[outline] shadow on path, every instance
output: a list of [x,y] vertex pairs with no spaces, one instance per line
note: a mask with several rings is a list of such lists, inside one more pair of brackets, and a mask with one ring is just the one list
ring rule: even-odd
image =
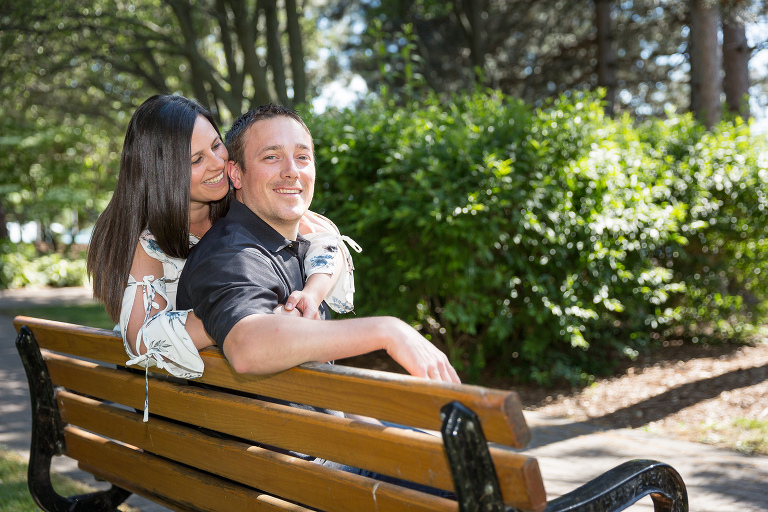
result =
[[532,422],[533,438],[527,449],[540,447],[580,436],[602,431],[627,428],[637,429],[704,401],[715,398],[724,392],[754,385],[768,380],[768,365],[739,369],[713,377],[686,383],[639,402],[607,414],[582,421],[575,421],[563,418],[555,418],[542,422]]
[[713,377],[687,383],[668,390],[638,403],[618,410],[600,417],[592,418],[590,422],[609,428],[638,428],[652,422],[657,421],[686,408],[716,397],[724,392],[754,385],[768,379],[768,365],[736,370]]

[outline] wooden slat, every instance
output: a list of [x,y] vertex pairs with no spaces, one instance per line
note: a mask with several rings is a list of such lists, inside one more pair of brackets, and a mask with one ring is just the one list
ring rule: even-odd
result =
[[82,468],[97,476],[135,493],[149,498],[158,493],[179,504],[177,510],[198,510],[214,512],[249,511],[266,512],[285,511],[306,512],[308,509],[212,476],[207,475],[142,452],[137,449],[115,443],[74,427],[65,427],[64,432],[67,455],[80,462]]
[[[530,439],[530,431],[525,422],[519,397],[516,393],[466,385],[454,385],[384,372],[318,364],[308,364],[269,376],[240,375],[234,371],[216,347],[201,351],[206,367],[200,382],[263,395],[376,418],[420,428],[436,430],[440,428],[440,408],[451,401],[459,401],[478,415],[486,438],[491,442],[518,448],[526,446]],[[127,358],[120,338],[115,332],[26,317],[15,317],[14,322],[17,330],[24,324],[33,332],[40,346],[50,350],[124,366]],[[355,392],[350,394],[350,386],[354,386]]]
[[[237,396],[191,386],[178,386],[151,378],[149,396],[150,412],[258,443],[303,453],[441,488],[452,489],[452,481],[440,438],[405,430],[360,423],[352,420]],[[74,391],[140,409],[144,403],[144,381],[142,377],[45,352],[44,357],[53,383]],[[525,457],[511,453],[520,459]]]
[[[193,386],[181,386],[150,379],[150,411],[163,416],[197,425],[258,443],[304,453],[443,489],[454,489],[441,438],[397,428],[388,428],[222,393]],[[116,370],[102,368],[95,364],[43,352],[53,384],[141,410],[144,402],[144,378]],[[496,471],[505,500],[518,503],[545,503],[543,485],[536,460],[521,454],[498,448],[490,448],[491,454],[495,458]]]
[[62,418],[67,422],[173,460],[187,464],[280,497],[322,510],[333,511],[422,511],[445,512],[457,510],[457,503],[326,467],[265,449],[230,440],[212,438],[195,430],[153,418],[149,423],[142,423],[140,414],[118,409],[62,390],[57,396]]

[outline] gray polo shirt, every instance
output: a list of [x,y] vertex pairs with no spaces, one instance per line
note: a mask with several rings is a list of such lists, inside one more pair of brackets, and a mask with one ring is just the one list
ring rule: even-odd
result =
[[[303,261],[310,243],[300,235],[296,241],[286,239],[239,201],[233,201],[227,215],[215,223],[192,250],[183,270],[179,283],[177,301],[177,309],[193,309],[209,334],[221,348],[228,333],[236,323],[245,317],[254,314],[271,314],[278,305],[283,304],[293,291],[302,290],[306,279]],[[330,317],[328,307],[324,302],[320,308],[320,314],[323,319]]]

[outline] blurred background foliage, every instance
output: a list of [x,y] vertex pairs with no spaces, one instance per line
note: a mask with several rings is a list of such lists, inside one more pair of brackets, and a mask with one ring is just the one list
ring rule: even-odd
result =
[[[123,135],[134,108],[158,91],[185,94],[209,108],[225,130],[235,115],[266,101],[287,104],[306,114],[316,140],[319,173],[315,205],[366,249],[357,257],[358,314],[394,314],[419,325],[470,376],[489,371],[522,380],[583,382],[657,343],[679,338],[703,342],[749,339],[765,321],[765,188],[768,154],[753,119],[765,123],[767,4],[762,0],[453,0],[32,0],[4,0],[0,12],[0,288],[40,284],[63,286],[82,283],[83,238],[109,199],[116,180]],[[34,225],[33,242],[12,241],[8,226]]]
[[319,169],[315,206],[345,227],[344,231],[367,249],[355,257],[358,278],[357,315],[389,313],[416,322],[472,376],[490,366],[505,377],[532,378],[544,384],[559,379],[581,382],[658,341],[679,338],[703,342],[747,339],[765,318],[766,276],[766,147],[764,139],[753,137],[744,122],[723,122],[708,132],[689,114],[635,123],[629,115],[608,119],[598,98],[580,94],[551,102],[539,110],[496,91],[454,95],[448,104],[436,97],[402,106],[373,101],[361,110],[311,118]]

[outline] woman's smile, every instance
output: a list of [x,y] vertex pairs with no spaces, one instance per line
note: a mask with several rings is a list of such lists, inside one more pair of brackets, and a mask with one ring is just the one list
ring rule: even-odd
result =
[[216,184],[223,180],[224,176],[224,171],[221,171],[219,174],[207,180],[203,181],[204,184]]

